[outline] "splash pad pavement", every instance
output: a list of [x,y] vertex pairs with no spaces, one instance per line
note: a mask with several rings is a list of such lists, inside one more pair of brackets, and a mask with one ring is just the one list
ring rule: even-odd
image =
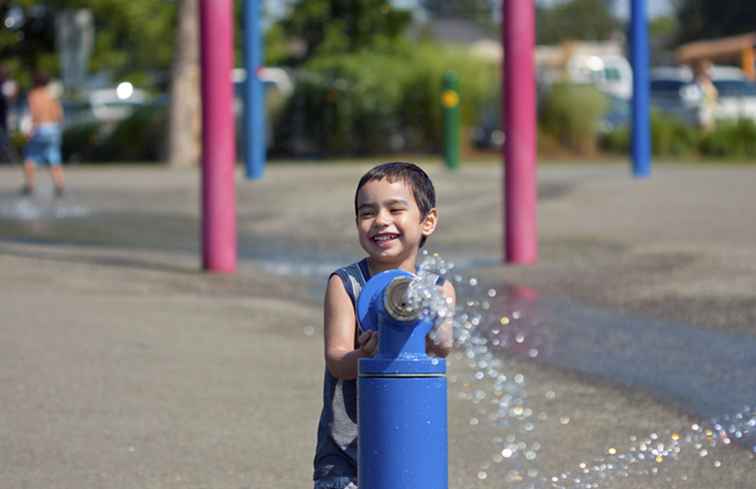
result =
[[[68,169],[70,189],[63,211],[18,215],[17,173],[0,168],[0,272],[3,282],[0,357],[0,487],[207,488],[308,487],[323,369],[320,299],[327,272],[358,257],[351,204],[356,181],[369,165],[273,165],[263,182],[238,184],[240,272],[232,277],[199,274],[197,173],[145,168]],[[457,176],[430,165],[439,196],[441,223],[428,248],[455,263],[464,299],[490,304],[478,326],[493,356],[470,359],[464,347],[450,357],[450,487],[575,487],[638,488],[739,488],[756,486],[756,466],[748,444],[736,438],[712,447],[706,432],[715,416],[736,416],[747,403],[756,404],[752,345],[756,333],[756,228],[747,221],[756,209],[751,187],[756,169],[745,167],[660,166],[649,181],[632,181],[623,165],[543,165],[539,175],[541,261],[534,267],[500,267],[500,169],[486,166],[464,168]],[[617,455],[656,450],[677,435],[682,452],[620,470]],[[500,414],[502,397],[502,392],[510,396],[507,413]],[[486,377],[495,364],[497,379]]]

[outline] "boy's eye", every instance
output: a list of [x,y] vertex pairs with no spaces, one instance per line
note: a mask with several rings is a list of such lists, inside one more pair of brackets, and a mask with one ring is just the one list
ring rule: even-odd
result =
[[375,212],[371,210],[363,210],[359,212],[358,216],[361,218],[366,218],[375,215]]
[[395,214],[403,212],[406,209],[402,208],[393,208],[389,211],[393,214]]

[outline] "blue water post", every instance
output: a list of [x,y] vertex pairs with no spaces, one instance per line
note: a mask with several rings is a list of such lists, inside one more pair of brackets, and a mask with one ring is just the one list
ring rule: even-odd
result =
[[400,270],[389,270],[373,277],[365,286],[358,300],[357,311],[360,324],[365,328],[379,331],[379,350],[373,358],[360,358],[358,382],[358,423],[359,427],[358,472],[360,489],[448,489],[447,389],[445,360],[428,357],[425,352],[425,338],[433,325],[432,319],[425,318],[407,305],[406,292],[413,275]]
[[263,50],[261,29],[260,0],[245,0],[244,7],[244,44],[245,48],[244,61],[246,76],[244,87],[244,115],[245,173],[247,178],[255,180],[262,178],[265,164],[266,149],[265,126],[265,111],[264,88],[260,75],[263,64],[262,54]]
[[633,73],[632,120],[632,151],[633,173],[635,177],[648,177],[651,173],[650,109],[649,56],[646,11],[646,0],[631,0],[631,57]]

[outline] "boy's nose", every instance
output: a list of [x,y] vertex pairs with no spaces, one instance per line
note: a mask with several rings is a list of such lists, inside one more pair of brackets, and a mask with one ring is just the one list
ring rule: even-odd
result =
[[376,223],[380,225],[386,225],[390,223],[390,213],[385,211],[380,211],[377,216],[376,219]]

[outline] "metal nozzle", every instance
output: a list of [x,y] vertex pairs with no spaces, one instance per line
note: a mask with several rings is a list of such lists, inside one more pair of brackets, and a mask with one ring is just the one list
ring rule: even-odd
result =
[[411,306],[408,299],[408,290],[412,280],[410,277],[397,277],[392,280],[386,288],[384,296],[384,304],[386,312],[394,319],[398,321],[408,321],[417,319],[420,315],[420,311]]

